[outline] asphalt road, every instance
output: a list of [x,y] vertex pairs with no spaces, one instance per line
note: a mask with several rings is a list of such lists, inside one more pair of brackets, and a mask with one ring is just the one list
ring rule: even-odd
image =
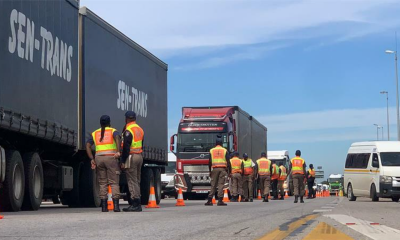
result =
[[145,209],[140,213],[101,213],[100,209],[86,208],[76,209],[45,203],[39,211],[32,212],[2,213],[4,219],[0,220],[0,239],[134,239],[261,239],[383,239],[397,239],[390,236],[400,236],[400,224],[398,220],[399,204],[389,201],[373,202],[369,199],[359,199],[355,202],[350,202],[345,198],[329,197],[309,200],[304,204],[293,204],[293,197],[282,201],[272,201],[265,203],[258,201],[251,203],[229,203],[227,207],[209,206],[204,206],[204,201],[185,201],[186,207],[176,207],[174,199],[163,200],[159,209]]

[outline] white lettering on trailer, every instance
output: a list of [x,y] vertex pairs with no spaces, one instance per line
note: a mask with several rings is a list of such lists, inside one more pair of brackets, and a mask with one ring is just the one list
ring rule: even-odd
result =
[[120,80],[118,83],[118,91],[117,108],[126,111],[130,110],[134,111],[137,115],[146,118],[147,116],[147,109],[148,111],[147,105],[148,95],[144,92],[137,89],[133,87],[129,87],[125,82]]
[[72,75],[72,70],[71,59],[73,55],[73,47],[68,45],[56,36],[54,37],[52,33],[42,26],[40,28],[40,35],[42,38],[42,45],[39,40],[35,38],[35,23],[24,14],[13,9],[10,15],[10,23],[11,35],[8,42],[8,49],[11,54],[17,53],[19,57],[33,63],[34,61],[33,55],[35,54],[35,50],[40,51],[41,47],[41,68],[49,71],[51,76],[55,75],[69,82],[71,81]]

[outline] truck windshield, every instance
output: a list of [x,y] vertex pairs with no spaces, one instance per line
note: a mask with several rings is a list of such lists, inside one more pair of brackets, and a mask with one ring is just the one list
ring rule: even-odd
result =
[[287,168],[288,168],[287,160],[285,159],[270,159],[272,163],[274,163],[278,166],[281,164]]
[[382,166],[400,166],[400,152],[381,152],[380,154]]
[[[209,152],[209,150],[215,146],[217,135],[223,135],[220,133],[181,133],[183,134],[179,134],[178,141],[178,151],[181,152]],[[227,148],[227,140],[226,135],[222,137],[223,139],[223,147]]]

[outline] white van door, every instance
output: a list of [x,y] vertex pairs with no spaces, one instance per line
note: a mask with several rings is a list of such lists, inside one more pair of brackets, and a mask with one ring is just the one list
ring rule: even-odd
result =
[[377,195],[380,191],[379,185],[380,171],[380,167],[378,155],[377,153],[373,153],[371,157],[371,160],[369,164],[370,176],[370,192],[374,186],[375,187]]
[[369,197],[370,192],[371,180],[370,168],[372,160],[372,155],[374,154],[366,153],[357,154],[356,164],[359,169],[358,170],[358,174],[357,185],[359,185],[358,191],[360,195],[358,196],[362,196]]

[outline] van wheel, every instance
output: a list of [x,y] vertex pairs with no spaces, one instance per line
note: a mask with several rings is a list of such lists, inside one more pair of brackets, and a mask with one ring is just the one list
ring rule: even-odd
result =
[[349,201],[356,201],[357,197],[354,196],[352,186],[353,185],[349,184],[347,190],[347,196]]
[[372,201],[376,202],[379,201],[379,197],[377,195],[376,188],[374,184],[372,184],[370,194],[370,198],[371,196]]
[[400,197],[393,197],[391,198],[393,202],[399,202]]
[[42,201],[44,180],[43,179],[43,169],[40,157],[37,153],[28,153],[24,155],[23,160],[24,164],[25,180],[25,190],[24,201],[22,207],[23,210],[38,210]]
[[11,211],[15,212],[19,211],[22,205],[24,197],[25,185],[25,179],[23,162],[20,153],[17,151],[11,150],[6,152],[6,169],[5,180],[3,183],[3,188],[1,189],[0,200],[0,211]]

